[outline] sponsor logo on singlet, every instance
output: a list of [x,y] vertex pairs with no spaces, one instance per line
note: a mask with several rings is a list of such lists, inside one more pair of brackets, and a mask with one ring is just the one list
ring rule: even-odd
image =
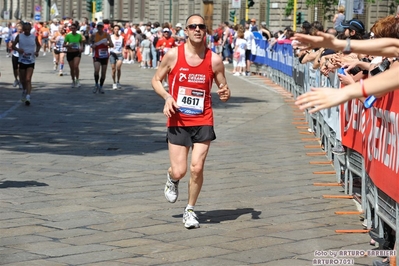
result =
[[206,76],[203,74],[189,74],[188,78],[188,82],[193,83],[205,83],[206,79]]
[[180,74],[179,81],[179,82],[183,82],[183,81],[187,80],[187,75],[184,73],[178,73]]

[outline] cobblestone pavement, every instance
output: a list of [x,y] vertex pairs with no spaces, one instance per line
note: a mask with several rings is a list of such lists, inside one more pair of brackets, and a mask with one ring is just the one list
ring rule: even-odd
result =
[[[334,215],[335,211],[355,211],[357,207],[353,199],[323,199],[324,194],[342,195],[342,187],[313,186],[313,182],[335,182],[335,175],[319,175],[312,172],[333,170],[331,165],[310,164],[311,161],[328,161],[325,156],[309,157],[307,152],[321,152],[320,148],[307,149],[304,145],[317,144],[295,123],[304,117],[281,90],[260,76],[234,77],[229,70],[226,75],[233,95],[229,103],[221,103],[214,94],[214,108],[217,139],[212,144],[206,165],[204,185],[196,209],[201,225],[201,229],[187,230],[182,223],[182,213],[187,201],[187,176],[180,182],[180,199],[174,204],[166,203],[163,192],[169,160],[165,138],[165,119],[162,113],[163,101],[153,92],[150,81],[155,70],[139,68],[137,64],[124,64],[120,90],[112,90],[110,67],[104,95],[92,94],[93,70],[90,58],[83,55],[81,65],[81,88],[71,88],[70,75],[60,77],[53,71],[52,56],[39,56],[33,78],[32,104],[28,107],[19,102],[21,91],[12,85],[11,61],[1,49],[0,113],[0,265],[23,265],[222,265],[312,265],[317,258],[314,251],[363,250],[371,249],[368,234],[336,234],[335,229],[363,229],[358,215]],[[374,258],[344,257],[353,260],[355,265],[371,265]],[[65,69],[68,75],[69,68],[66,64]]]

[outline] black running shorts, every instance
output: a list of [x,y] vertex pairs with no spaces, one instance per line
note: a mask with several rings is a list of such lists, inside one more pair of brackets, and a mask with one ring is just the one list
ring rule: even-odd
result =
[[194,126],[190,127],[168,127],[167,130],[166,141],[172,144],[189,147],[193,146],[194,143],[202,143],[208,141],[212,141],[216,139],[216,137],[213,126]]

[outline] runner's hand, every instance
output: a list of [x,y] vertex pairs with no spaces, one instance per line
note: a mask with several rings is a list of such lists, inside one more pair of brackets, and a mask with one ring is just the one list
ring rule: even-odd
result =
[[167,98],[166,96],[164,108],[163,112],[165,116],[169,118],[174,114],[175,114],[176,110],[177,109],[179,108],[177,104],[173,98],[172,96],[168,96]]
[[220,84],[219,87],[218,91],[217,89],[217,94],[218,94],[221,101],[226,102],[230,97],[230,91],[227,85],[226,83],[226,85],[222,84]]

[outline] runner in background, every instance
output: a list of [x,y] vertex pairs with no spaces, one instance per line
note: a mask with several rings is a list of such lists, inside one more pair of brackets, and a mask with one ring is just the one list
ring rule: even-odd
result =
[[11,48],[19,53],[19,71],[20,81],[23,85],[23,91],[21,100],[27,105],[30,105],[31,100],[31,96],[32,86],[31,81],[35,65],[35,59],[38,55],[41,47],[39,42],[37,36],[31,34],[32,26],[30,23],[23,23],[23,32],[16,37],[14,42]]
[[67,48],[67,61],[68,61],[71,73],[72,84],[71,86],[72,88],[77,87],[79,88],[81,85],[79,80],[79,76],[80,72],[79,66],[83,49],[84,40],[83,39],[83,35],[77,33],[77,29],[78,25],[74,23],[69,27],[72,33],[66,34],[63,46]]
[[[108,48],[113,46],[113,44],[109,34],[104,31],[104,23],[100,21],[97,25],[97,32],[92,35],[91,41],[93,52],[94,77],[95,81],[95,86],[92,93],[98,92],[104,95],[103,86],[106,76],[107,67],[109,58],[109,53]],[[101,68],[101,79],[99,74]],[[100,85],[99,83],[100,80]]]
[[122,36],[120,34],[120,27],[119,25],[115,25],[113,29],[113,35],[111,35],[111,38],[113,46],[110,50],[110,60],[112,72],[113,86],[113,90],[121,88],[120,82],[121,72],[121,68],[123,60],[123,56],[122,52],[124,45],[124,40]]
[[41,39],[41,43],[43,50],[43,56],[46,56],[47,49],[49,49],[49,44],[50,30],[48,27],[46,22],[43,22],[43,26],[41,27],[39,31],[39,35]]
[[55,57],[55,61],[54,65],[55,69],[56,71],[59,65],[59,76],[63,76],[64,63],[64,59],[66,51],[66,48],[63,46],[66,34],[66,32],[63,25],[59,25],[59,29],[51,39],[51,43],[54,44],[53,52]]
[[[22,84],[19,80],[19,54],[16,50],[12,50],[12,60],[13,74],[15,79],[13,85],[14,87],[19,86],[20,89],[22,89]],[[10,42],[11,48],[15,40],[18,35],[19,34],[23,32],[21,23],[16,26],[17,31],[14,33],[13,34]],[[19,44],[17,44],[17,49],[19,46]]]

